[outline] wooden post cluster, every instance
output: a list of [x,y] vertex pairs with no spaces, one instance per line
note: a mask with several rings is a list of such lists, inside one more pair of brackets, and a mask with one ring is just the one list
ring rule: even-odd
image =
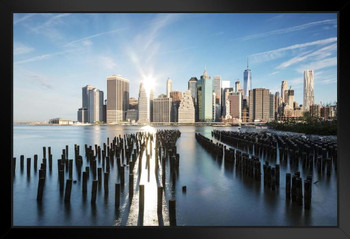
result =
[[265,186],[274,190],[279,186],[280,178],[280,171],[278,163],[275,167],[274,167],[268,164],[270,163],[266,161],[265,162],[263,166],[264,176],[264,184]]
[[282,135],[270,133],[244,132],[234,132],[214,130],[211,136],[224,143],[234,147],[242,151],[259,157],[263,157],[267,160],[274,162],[277,160],[277,151],[281,166],[286,166],[287,162],[294,171],[299,171],[300,166],[304,169],[302,170],[312,173],[314,165],[317,167],[319,174],[324,174],[331,175],[333,166],[335,171],[337,170],[337,142],[330,139],[325,140],[314,137],[305,137],[297,135]]

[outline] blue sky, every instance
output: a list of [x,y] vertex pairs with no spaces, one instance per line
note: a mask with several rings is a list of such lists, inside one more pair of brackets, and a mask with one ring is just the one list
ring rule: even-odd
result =
[[273,93],[280,90],[282,80],[288,80],[288,87],[292,86],[295,91],[295,100],[302,105],[303,87],[303,71],[309,69],[315,70],[315,103],[334,103],[337,97],[337,15],[333,13],[272,13],[227,13],[223,14],[203,13],[138,14],[134,13],[105,13],[101,14],[73,13],[50,13],[40,14],[14,14],[13,18],[14,108],[14,121],[47,121],[51,118],[60,117],[67,119],[76,120],[77,111],[81,104],[81,88],[87,84],[92,85],[105,92],[106,99],[106,77],[116,73],[130,80],[130,96],[137,98],[139,84],[144,77],[153,77],[156,83],[155,96],[165,92],[166,81],[169,76],[173,81],[173,90],[183,91],[187,90],[187,82],[192,76],[201,77],[206,66],[209,76],[221,75],[222,80],[231,81],[231,87],[238,78],[243,84],[243,72],[247,66],[247,58],[252,72],[252,88],[267,88]]

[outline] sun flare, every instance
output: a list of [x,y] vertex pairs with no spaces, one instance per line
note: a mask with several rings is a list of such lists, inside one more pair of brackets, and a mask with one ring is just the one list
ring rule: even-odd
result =
[[155,90],[156,82],[155,77],[148,75],[150,76],[144,76],[143,79],[144,87],[146,91],[146,92],[148,96],[153,89],[153,91]]

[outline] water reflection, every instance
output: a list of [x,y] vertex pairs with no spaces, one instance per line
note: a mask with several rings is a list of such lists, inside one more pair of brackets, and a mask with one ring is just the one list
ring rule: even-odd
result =
[[[134,195],[131,204],[128,196],[129,166],[125,167],[125,183],[121,186],[120,206],[119,210],[115,210],[114,203],[114,183],[120,183],[120,176],[117,172],[116,160],[111,165],[108,196],[104,194],[102,185],[98,184],[97,200],[95,205],[90,204],[92,176],[91,172],[88,181],[88,190],[86,194],[82,194],[82,181],[79,173],[74,170],[73,177],[77,184],[73,184],[70,204],[64,204],[64,191],[59,190],[57,166],[56,160],[61,157],[62,149],[66,145],[80,144],[80,154],[84,156],[84,145],[98,145],[102,147],[108,136],[110,141],[116,136],[138,132],[155,133],[157,129],[169,129],[169,127],[102,126],[57,128],[53,127],[22,127],[14,130],[15,137],[14,146],[14,156],[19,159],[20,155],[33,155],[41,152],[43,145],[52,145],[53,165],[52,174],[47,174],[47,180],[43,197],[43,203],[52,209],[43,212],[43,204],[38,204],[34,211],[25,210],[36,197],[38,178],[36,170],[32,173],[30,168],[29,174],[24,172],[25,162],[17,166],[21,174],[17,174],[13,183],[14,191],[14,225],[44,225],[49,222],[53,225],[111,225],[115,224],[124,226],[136,216],[135,225],[139,224],[138,203],[138,189],[140,184],[145,186],[145,192],[143,225],[167,225],[168,221],[167,208],[167,201],[171,198],[176,199],[178,218],[178,225],[273,225],[336,225],[336,173],[333,166],[330,177],[326,177],[326,172],[318,174],[316,166],[311,170],[303,170],[301,163],[298,168],[290,164],[289,156],[285,160],[282,152],[281,159],[277,151],[277,161],[271,158],[267,159],[271,164],[281,163],[281,176],[280,187],[274,191],[264,187],[263,182],[256,182],[249,177],[236,170],[234,165],[220,158],[214,158],[203,149],[196,141],[194,137],[194,132],[200,132],[207,137],[211,137],[212,127],[171,127],[182,131],[177,143],[177,150],[180,155],[179,173],[172,175],[169,170],[169,161],[166,161],[166,193],[163,197],[163,207],[162,214],[157,213],[157,185],[162,184],[162,179],[156,178],[154,169],[155,165],[155,142],[148,141],[147,148],[141,156],[142,160],[142,172],[138,174],[138,162],[134,166]],[[313,171],[313,182],[320,181],[313,185],[311,209],[306,210],[292,202],[285,202],[285,173],[293,171],[299,169],[303,178]],[[27,138],[20,135],[39,135],[35,141],[28,142]],[[70,147],[69,154],[70,158],[74,158],[74,151]],[[187,193],[182,193],[182,186],[187,186]],[[54,214],[60,211],[64,212],[63,220],[59,214]],[[84,158],[83,170],[88,165]],[[253,209],[255,213],[247,213]],[[266,160],[266,154],[261,159]],[[28,196],[27,203],[23,203]],[[150,155],[148,164],[147,155]],[[255,149],[250,153],[255,154]],[[123,164],[127,164],[126,159]],[[136,206],[136,210],[131,209]]]

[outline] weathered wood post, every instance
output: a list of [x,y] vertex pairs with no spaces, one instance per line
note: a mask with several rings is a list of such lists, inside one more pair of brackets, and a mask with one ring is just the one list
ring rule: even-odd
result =
[[162,197],[163,189],[161,186],[158,186],[157,195],[157,211],[159,215],[162,211],[162,199],[163,201]]
[[109,184],[108,186],[109,178],[109,174],[110,173],[106,172],[104,174],[104,189],[105,195],[108,194],[109,190]]
[[310,209],[311,203],[311,187],[312,185],[310,180],[305,180],[304,183],[304,208],[306,209]]
[[134,181],[133,183],[134,176],[133,174],[129,174],[129,196],[131,200],[133,196],[134,186]]
[[291,175],[290,173],[286,173],[286,199],[288,200],[290,199],[291,183]]
[[120,206],[120,193],[121,195],[120,190],[120,184],[115,184],[115,209],[118,210]]
[[30,175],[30,173],[31,169],[30,171],[31,163],[31,158],[27,158],[27,175],[29,178]]
[[83,177],[82,190],[83,194],[86,194],[87,190],[87,172],[83,172]]
[[169,202],[169,216],[170,226],[176,226],[176,200],[174,199],[170,199]]
[[59,170],[59,176],[60,188],[61,193],[62,192],[64,188],[64,170],[60,169],[62,170]]
[[71,158],[69,161],[69,179],[73,179],[73,161]]
[[37,166],[38,156],[36,153],[34,156],[34,170],[36,173],[37,170]]
[[292,177],[292,201],[296,201],[296,177],[294,174]]
[[46,158],[46,147],[43,147],[43,158]]
[[68,154],[69,156],[68,149],[68,145],[66,145],[65,148],[65,153],[67,160],[68,158]]
[[93,180],[92,182],[92,186],[91,199],[91,203],[94,204],[96,203],[96,197],[97,189],[97,185],[98,181],[97,180]]
[[38,186],[37,197],[37,201],[40,202],[42,201],[43,192],[44,184],[45,179],[43,178],[39,178]]
[[100,185],[102,181],[102,168],[99,167],[98,170],[98,184]]
[[297,195],[297,198],[296,198],[298,205],[302,205],[303,196],[302,193],[302,180],[299,176],[296,180],[296,187],[297,193],[296,191]]
[[331,158],[327,158],[326,160],[327,164],[327,176],[330,176],[331,174],[331,170],[332,162]]
[[144,208],[144,185],[139,185],[139,217],[141,221],[142,222],[143,222]]
[[71,193],[72,183],[72,179],[70,178],[66,180],[66,186],[65,193],[65,197],[64,201],[66,202],[70,202]]
[[20,169],[21,173],[23,173],[24,165],[24,155],[21,155],[20,158]]

